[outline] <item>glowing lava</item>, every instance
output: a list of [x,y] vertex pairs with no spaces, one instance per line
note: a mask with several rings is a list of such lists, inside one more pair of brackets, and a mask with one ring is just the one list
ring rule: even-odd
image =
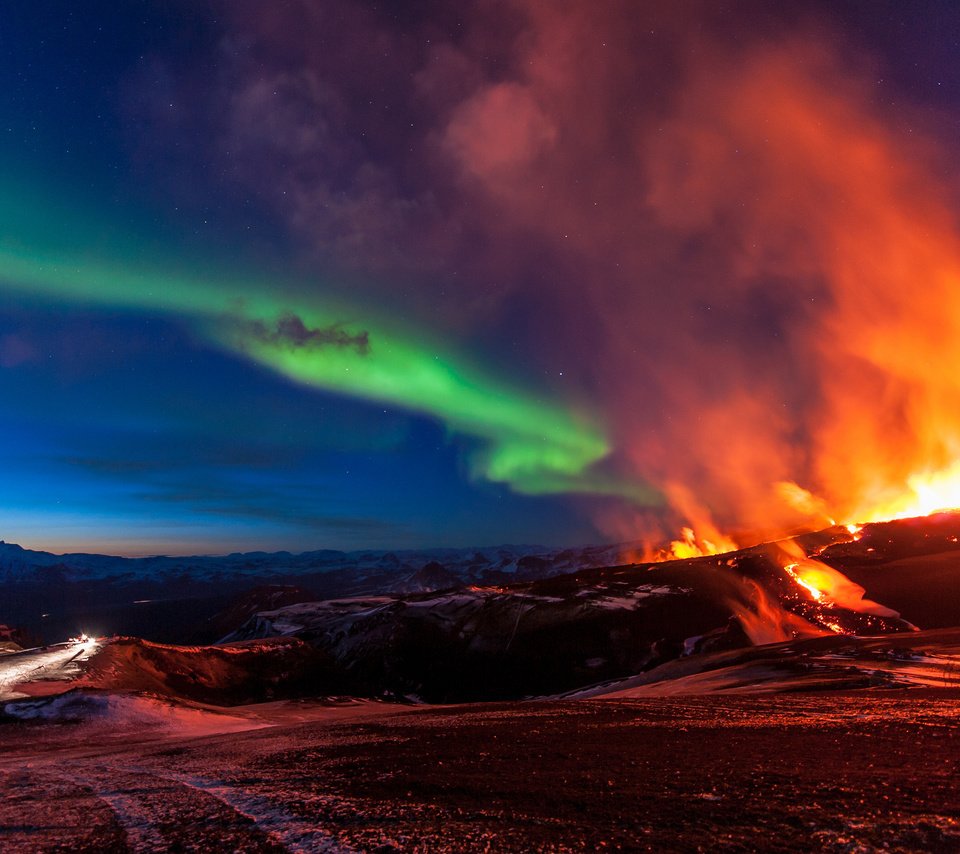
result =
[[784,565],[784,571],[799,585],[808,591],[813,599],[818,602],[824,601],[824,593],[818,588],[809,580],[805,576],[802,572],[798,563]]
[[742,601],[733,598],[730,603],[733,612],[751,642],[756,645],[784,642],[798,638],[814,637],[826,634],[823,629],[804,618],[786,609],[759,584],[747,579],[744,585],[744,592],[748,594]]
[[664,490],[671,506],[676,509],[687,524],[682,527],[680,538],[672,541],[667,547],[658,550],[649,558],[655,561],[665,561],[675,559],[686,559],[724,553],[737,550],[740,546],[731,538],[723,533],[714,522],[709,510],[698,501],[690,490],[678,483],[671,483]]
[[935,472],[920,472],[907,478],[906,488],[903,493],[891,499],[883,500],[857,514],[860,522],[876,522],[925,516],[938,512],[960,509],[960,460],[946,468]]
[[[804,590],[818,607],[812,619],[832,632],[842,633],[846,631],[827,613],[823,613],[819,608],[839,607],[853,612],[881,617],[899,618],[899,613],[876,602],[864,598],[865,589],[834,568],[812,557],[808,557],[800,546],[792,541],[785,541],[780,544],[784,560],[783,570],[798,586]],[[847,530],[857,539],[859,526],[847,526]]]
[[[883,494],[865,502],[852,514],[857,521],[843,524],[854,541],[860,540],[863,524],[885,522],[900,519],[924,517],[940,512],[950,512],[960,509],[960,460],[943,469],[918,473],[908,476],[901,489],[885,489]],[[835,521],[826,514],[826,502],[794,483],[778,484],[778,495],[795,509],[811,516],[821,516],[834,525]]]
[[718,532],[708,535],[698,535],[693,528],[685,526],[681,530],[681,537],[671,542],[668,547],[659,551],[655,556],[656,560],[686,559],[710,555],[720,554],[736,550],[738,547],[736,543]]

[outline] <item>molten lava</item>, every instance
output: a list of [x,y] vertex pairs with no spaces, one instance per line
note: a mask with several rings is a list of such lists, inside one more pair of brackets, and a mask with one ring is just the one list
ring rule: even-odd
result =
[[819,602],[824,599],[823,591],[816,587],[812,581],[807,578],[808,572],[802,571],[799,563],[792,563],[784,566],[784,571],[799,585],[807,590],[815,601]]
[[907,478],[905,487],[899,495],[880,502],[876,505],[861,512],[858,522],[875,522],[932,515],[936,512],[960,509],[960,460],[940,471],[915,473]]
[[[782,567],[785,573],[812,601],[814,608],[809,612],[812,620],[829,631],[843,634],[849,631],[838,623],[830,609],[839,608],[857,613],[890,618],[899,618],[899,613],[876,602],[864,598],[865,589],[848,578],[842,573],[812,556],[808,556],[795,541],[784,541],[778,544],[781,550]],[[860,526],[850,524],[846,528],[854,542],[860,538]]]
[[681,537],[671,542],[668,547],[657,552],[654,559],[660,561],[676,559],[683,559],[720,554],[736,550],[738,547],[734,541],[717,532],[712,535],[713,539],[699,535],[690,527],[685,526],[681,530]]
[[690,490],[677,483],[672,483],[664,489],[671,505],[687,523],[681,529],[680,537],[670,542],[667,547],[656,549],[645,557],[652,561],[664,561],[676,559],[686,559],[724,553],[737,550],[740,546],[730,537],[721,532],[707,509],[695,498]]

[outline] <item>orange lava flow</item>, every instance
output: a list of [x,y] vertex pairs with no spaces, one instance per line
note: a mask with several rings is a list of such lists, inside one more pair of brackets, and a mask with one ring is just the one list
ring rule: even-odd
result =
[[808,591],[812,598],[818,602],[823,601],[824,597],[824,593],[818,588],[806,577],[802,569],[801,571],[798,563],[784,565],[784,571],[799,585]]
[[[779,544],[782,555],[782,569],[817,605],[826,607],[837,606],[855,612],[885,617],[899,617],[897,612],[879,603],[864,598],[865,589],[834,568],[806,554],[798,544],[792,541],[785,541]],[[841,628],[824,616],[816,621],[831,631],[843,632]],[[854,538],[860,534],[857,526],[852,526],[855,530],[850,532]]]

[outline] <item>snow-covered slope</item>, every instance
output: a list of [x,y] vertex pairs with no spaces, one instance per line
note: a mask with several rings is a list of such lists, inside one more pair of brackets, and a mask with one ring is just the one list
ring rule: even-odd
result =
[[181,700],[171,701],[163,698],[126,693],[112,693],[84,690],[73,690],[56,696],[37,699],[24,699],[8,702],[0,706],[0,720],[4,716],[13,720],[82,723],[87,725],[88,737],[103,737],[97,729],[107,733],[114,739],[138,732],[149,731],[155,733],[159,730],[171,736],[192,737],[255,730],[269,725],[244,717],[230,715],[218,710]]
[[960,688],[960,629],[939,629],[875,638],[856,638],[836,635],[707,654],[670,662],[645,673],[573,692],[568,697],[621,699],[660,696],[694,695],[712,693],[772,693],[869,688]]

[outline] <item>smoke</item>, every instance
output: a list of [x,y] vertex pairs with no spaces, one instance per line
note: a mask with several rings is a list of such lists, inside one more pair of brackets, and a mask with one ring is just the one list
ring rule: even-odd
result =
[[828,632],[786,609],[757,582],[746,579],[743,582],[743,594],[740,598],[730,597],[728,604],[753,645],[759,645],[784,642],[800,638],[806,638],[826,635]]
[[251,321],[247,326],[247,333],[261,343],[270,345],[312,349],[325,347],[352,348],[360,355],[367,355],[370,351],[370,336],[368,331],[353,333],[349,332],[340,324],[333,324],[323,327],[312,328],[307,326],[301,318],[294,314],[288,313],[279,317],[275,323],[269,324],[262,320]]
[[[925,162],[936,162],[932,150],[919,141],[903,139],[870,102],[868,87],[848,73],[826,46],[796,39],[719,65],[687,87],[663,133],[650,146],[652,185],[649,198],[664,223],[687,234],[723,233],[731,249],[722,259],[730,292],[776,287],[789,293],[792,315],[782,330],[793,363],[765,383],[764,372],[743,364],[742,382],[753,387],[746,400],[721,410],[739,423],[729,425],[738,440],[753,443],[754,470],[743,485],[766,501],[762,487],[793,480],[823,500],[832,515],[845,519],[868,518],[878,499],[903,492],[912,473],[943,467],[957,453],[959,395],[955,372],[944,368],[956,358],[958,323],[955,282],[960,259],[948,198]],[[765,522],[762,504],[758,511],[744,505],[739,517],[755,528]],[[805,394],[791,401],[799,382]]]
[[[359,302],[370,300],[468,339],[500,365],[506,340],[515,369],[538,377],[552,395],[590,402],[610,435],[607,482],[616,500],[593,507],[610,533],[627,539],[687,523],[717,539],[756,540],[799,527],[875,515],[879,505],[897,498],[918,473],[939,471],[960,453],[960,259],[952,200],[938,170],[943,150],[904,111],[880,100],[869,60],[844,55],[830,26],[811,26],[798,12],[762,13],[749,4],[721,13],[708,4],[550,3],[495,2],[419,7],[400,21],[362,2],[224,5],[230,33],[221,46],[223,74],[203,87],[180,86],[205,122],[224,170],[284,220],[315,264],[345,273]],[[666,497],[672,511],[648,510],[649,484]],[[276,328],[262,334],[299,342],[300,330]],[[302,329],[324,340],[337,331]]]

